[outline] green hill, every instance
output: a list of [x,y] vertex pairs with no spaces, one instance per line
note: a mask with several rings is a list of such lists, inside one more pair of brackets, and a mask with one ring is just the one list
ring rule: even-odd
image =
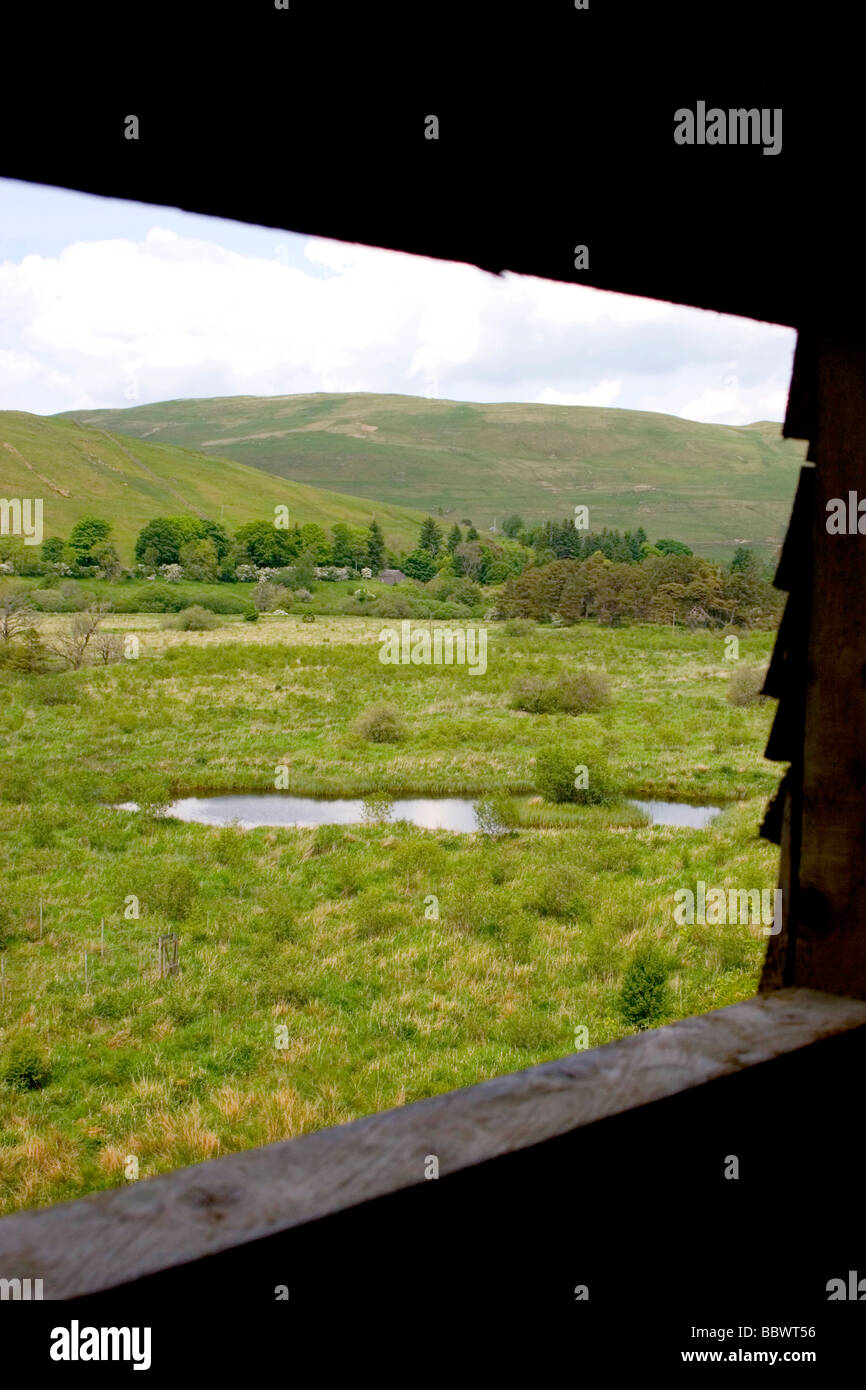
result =
[[133,542],[142,525],[154,516],[190,514],[221,521],[230,528],[251,520],[273,520],[275,505],[288,505],[291,522],[314,522],[327,527],[338,521],[365,527],[375,515],[388,544],[401,548],[415,543],[423,516],[406,508],[326,491],[251,468],[246,464],[172,445],[169,441],[151,442],[106,432],[103,427],[18,412],[0,412],[0,497],[43,497],[45,536],[67,536],[77,519],[93,513],[112,522],[114,540],[123,557],[131,558]]
[[651,538],[673,535],[709,556],[728,556],[738,541],[748,541],[765,553],[772,552],[783,536],[805,444],[781,439],[781,426],[767,421],[741,427],[697,423],[661,414],[625,410],[531,404],[470,404],[395,395],[316,394],[279,397],[236,397],[169,401],[123,409],[73,412],[79,422],[233,458],[267,473],[347,494],[369,496],[427,512],[442,507],[449,518],[469,517],[481,531],[515,510],[529,523],[572,513],[575,503],[589,504],[591,528],[643,526]]

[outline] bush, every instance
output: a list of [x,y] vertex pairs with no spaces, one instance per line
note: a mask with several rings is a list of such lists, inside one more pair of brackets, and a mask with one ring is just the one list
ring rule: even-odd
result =
[[199,590],[191,588],[186,591],[185,598],[185,606],[199,606],[215,613],[223,615],[245,613],[249,607],[249,599],[233,593],[229,590],[225,591],[209,591],[205,589]]
[[745,706],[755,704],[767,698],[760,693],[766,677],[766,668],[755,666],[736,666],[729,679],[726,694],[728,702],[737,706]]
[[221,626],[219,618],[212,612],[198,605],[194,605],[165,620],[163,624],[164,628],[186,631],[211,630]]
[[185,605],[183,596],[166,585],[154,584],[140,597],[137,611],[159,613],[178,612]]
[[315,621],[315,615],[310,612],[305,612],[302,617],[302,621],[305,623],[311,623]]
[[50,1063],[44,1051],[32,1036],[25,1034],[14,1040],[7,1049],[3,1061],[2,1076],[7,1085],[19,1091],[38,1090],[45,1086],[50,1078],[51,1072]]
[[352,726],[352,730],[357,736],[374,743],[394,743],[399,741],[406,735],[401,713],[396,706],[386,703],[381,703],[370,707],[357,716]]
[[556,687],[559,708],[568,713],[582,713],[596,711],[607,705],[610,700],[610,680],[606,671],[590,668],[582,668],[572,672],[564,672],[557,678]]
[[635,954],[625,972],[619,998],[619,1010],[625,1022],[640,1029],[645,1029],[665,1015],[669,1006],[667,982],[668,971],[666,963],[655,946],[651,945],[642,948]]
[[51,663],[51,653],[41,640],[35,626],[16,633],[16,639],[0,643],[0,668],[24,674],[40,674],[50,669]]
[[457,580],[447,597],[453,602],[472,607],[479,605],[483,599],[482,590],[470,580],[462,578]]
[[[616,802],[621,796],[620,790],[601,759],[594,757],[591,764],[581,761],[579,756],[562,748],[554,747],[541,750],[537,756],[535,781],[536,789],[548,802],[604,805]],[[578,781],[577,768],[586,767],[586,786],[576,785]]]
[[260,616],[258,610],[254,609],[245,611],[243,616],[245,621],[252,622],[258,621]]
[[535,780],[536,789],[547,801],[556,803],[569,802],[576,800],[575,776],[574,769],[576,760],[562,749],[551,748],[541,750],[537,756]]
[[299,588],[294,593],[294,601],[304,603],[311,601],[312,597],[311,591],[305,588]]
[[256,585],[252,593],[252,601],[256,609],[260,612],[270,612],[290,599],[290,593],[281,585],[272,583],[262,578]]
[[508,618],[504,624],[504,632],[509,636],[524,636],[533,632],[535,628],[535,624],[532,620],[523,618]]
[[176,922],[186,917],[197,894],[199,885],[197,876],[187,864],[177,864],[161,871],[159,876],[149,886],[147,894],[148,905],[153,906],[170,922]]
[[390,618],[408,618],[413,616],[413,608],[406,596],[401,594],[382,595],[369,610],[372,616]]
[[520,678],[513,683],[510,700],[510,707],[532,713],[549,713],[558,710],[558,701],[554,683],[540,676],[528,676]]
[[30,591],[30,600],[34,607],[39,611],[50,613],[69,613],[81,610],[78,602],[65,598],[55,588],[36,588]]
[[479,830],[486,836],[495,836],[507,833],[515,829],[519,823],[519,815],[513,799],[506,793],[495,793],[480,799],[475,805],[475,815]]
[[607,674],[601,671],[586,668],[575,672],[563,672],[553,680],[540,676],[528,676],[519,678],[513,685],[511,695],[511,707],[533,713],[564,712],[574,714],[590,712],[602,708],[609,700],[610,683]]

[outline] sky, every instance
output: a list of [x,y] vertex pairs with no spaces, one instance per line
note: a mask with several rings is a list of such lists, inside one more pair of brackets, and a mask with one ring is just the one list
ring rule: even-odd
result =
[[494,276],[472,267],[23,182],[0,179],[0,408],[47,415],[65,410],[122,407],[179,398],[364,391],[478,402],[529,402],[626,408],[732,425],[783,419],[795,342],[794,330],[676,305],[517,275]]

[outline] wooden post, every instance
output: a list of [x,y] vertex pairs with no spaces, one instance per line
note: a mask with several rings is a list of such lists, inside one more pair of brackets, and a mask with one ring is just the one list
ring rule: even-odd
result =
[[178,937],[174,934],[160,935],[158,944],[159,956],[159,970],[160,978],[176,974],[178,970]]
[[[778,756],[791,759],[783,806],[781,883],[786,901],[783,934],[771,941],[761,989],[793,985],[866,999],[866,624],[862,615],[866,583],[866,507],[862,519],[864,530],[838,534],[828,531],[828,503],[840,498],[848,515],[850,493],[855,493],[853,516],[859,501],[866,498],[866,344],[824,334],[799,344],[786,434],[810,438],[809,458],[815,462],[811,525],[811,591],[801,675],[802,719],[795,699],[787,701],[795,716],[782,718],[786,696],[779,708]],[[778,664],[783,684],[787,677],[782,659]]]

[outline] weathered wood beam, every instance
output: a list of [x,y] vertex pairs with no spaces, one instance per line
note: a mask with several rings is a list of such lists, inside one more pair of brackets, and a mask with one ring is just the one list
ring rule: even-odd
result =
[[441,1177],[543,1142],[797,1051],[822,1040],[866,1026],[866,1002],[795,989],[779,991],[523,1071],[296,1139],[221,1158],[70,1203],[8,1217],[0,1221],[0,1274],[43,1279],[45,1299],[74,1297],[109,1289],[146,1275],[188,1263],[424,1183],[427,1155],[437,1155]]
[[833,534],[827,529],[828,501],[866,495],[866,344],[823,335],[811,352],[814,374],[813,432],[810,453],[817,461],[812,532],[812,603],[809,629],[802,792],[802,825],[796,888],[791,901],[792,958],[785,973],[786,982],[866,998],[866,625],[862,609],[866,592],[866,534]]

